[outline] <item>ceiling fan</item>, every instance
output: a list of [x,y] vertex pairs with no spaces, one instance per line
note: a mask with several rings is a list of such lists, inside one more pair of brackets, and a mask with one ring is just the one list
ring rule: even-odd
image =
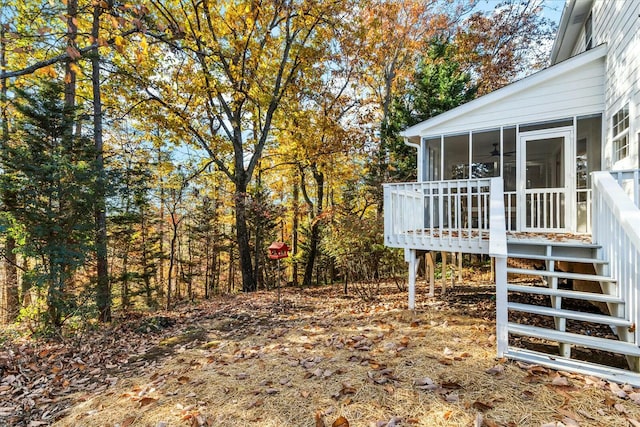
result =
[[[489,154],[490,156],[495,157],[499,157],[501,153],[498,147],[499,143],[493,143],[493,149]],[[504,156],[511,156],[514,152],[515,151],[504,152]]]

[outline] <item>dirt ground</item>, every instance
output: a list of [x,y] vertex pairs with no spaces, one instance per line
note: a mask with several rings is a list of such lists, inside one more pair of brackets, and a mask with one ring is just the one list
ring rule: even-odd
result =
[[283,290],[279,304],[275,291],[225,297],[173,312],[124,320],[102,335],[97,346],[89,345],[97,338],[87,338],[85,351],[73,360],[85,368],[72,370],[75,365],[60,365],[57,373],[70,369],[77,374],[65,381],[51,382],[46,414],[35,397],[31,411],[1,411],[15,404],[15,389],[5,389],[7,370],[0,384],[0,424],[33,426],[52,424],[58,426],[389,426],[640,426],[640,393],[631,387],[504,360],[496,360],[493,288],[486,285],[455,286],[444,297],[426,298],[424,288],[418,291],[416,311],[406,311],[407,295],[392,284],[383,285],[371,301],[343,295],[340,286]]

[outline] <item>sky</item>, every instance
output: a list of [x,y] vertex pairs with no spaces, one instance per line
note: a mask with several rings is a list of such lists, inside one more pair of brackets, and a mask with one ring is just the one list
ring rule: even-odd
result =
[[[544,17],[551,19],[557,26],[560,20],[561,14],[566,0],[540,0],[543,4],[544,12]],[[496,5],[504,1],[505,0],[478,0],[478,8],[482,10],[493,10]]]

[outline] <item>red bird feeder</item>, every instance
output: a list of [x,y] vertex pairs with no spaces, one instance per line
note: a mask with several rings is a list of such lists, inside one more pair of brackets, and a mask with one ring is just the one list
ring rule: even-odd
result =
[[280,259],[288,257],[289,247],[283,242],[273,242],[269,247],[269,259]]

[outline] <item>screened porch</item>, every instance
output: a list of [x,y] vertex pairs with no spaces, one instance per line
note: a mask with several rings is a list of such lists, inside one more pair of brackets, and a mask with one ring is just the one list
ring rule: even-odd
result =
[[404,243],[393,238],[416,239],[423,234],[465,235],[467,239],[480,239],[487,230],[487,208],[489,201],[489,178],[502,178],[506,227],[508,231],[524,232],[589,233],[591,229],[591,190],[590,173],[602,169],[601,147],[602,135],[601,114],[595,114],[535,123],[526,123],[498,128],[422,137],[418,149],[418,182],[385,185],[385,213],[390,239],[386,242],[393,246],[406,247]]

